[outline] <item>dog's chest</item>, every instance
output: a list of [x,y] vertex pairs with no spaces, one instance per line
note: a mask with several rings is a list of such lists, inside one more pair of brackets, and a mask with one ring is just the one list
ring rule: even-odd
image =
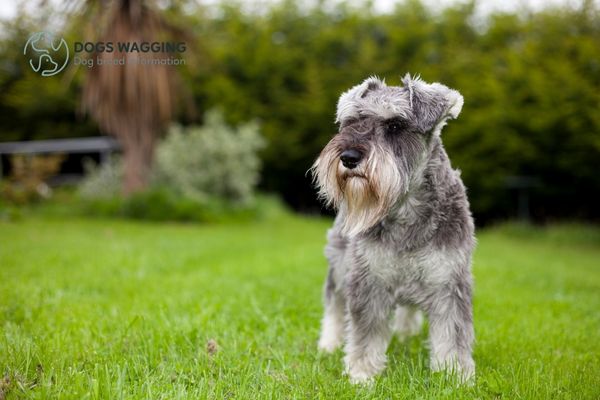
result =
[[396,288],[420,286],[436,286],[448,281],[452,269],[448,262],[452,256],[428,246],[413,250],[401,250],[380,242],[371,242],[360,245],[359,253],[368,264],[370,273],[378,277]]

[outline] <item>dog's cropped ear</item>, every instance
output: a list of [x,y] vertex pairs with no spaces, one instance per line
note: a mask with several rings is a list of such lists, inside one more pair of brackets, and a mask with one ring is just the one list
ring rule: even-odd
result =
[[446,120],[457,118],[461,111],[464,100],[462,95],[457,91],[439,83],[428,84],[424,82],[418,77],[414,78],[407,73],[402,80],[405,88],[408,92],[409,98],[409,103],[415,118],[415,122],[422,132],[439,134],[442,128],[445,124]]
[[387,86],[385,82],[377,77],[373,76],[363,81],[362,83],[353,87],[341,95],[338,101],[336,116],[336,123],[340,123],[345,119],[353,117],[359,117],[362,102],[360,101],[367,96],[369,92],[377,90]]

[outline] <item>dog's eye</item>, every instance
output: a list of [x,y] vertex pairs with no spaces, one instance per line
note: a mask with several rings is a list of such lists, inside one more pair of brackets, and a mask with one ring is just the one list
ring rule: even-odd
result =
[[385,122],[385,132],[388,134],[397,134],[403,131],[407,126],[407,125],[406,121],[399,119],[393,119]]

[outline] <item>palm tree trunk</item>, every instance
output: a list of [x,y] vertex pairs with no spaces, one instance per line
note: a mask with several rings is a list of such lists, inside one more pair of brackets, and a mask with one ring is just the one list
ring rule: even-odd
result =
[[132,126],[129,127],[136,131],[123,134],[118,136],[124,139],[123,159],[124,165],[123,194],[128,195],[146,189],[150,180],[154,155],[154,150],[157,133],[148,128],[140,128],[136,129]]

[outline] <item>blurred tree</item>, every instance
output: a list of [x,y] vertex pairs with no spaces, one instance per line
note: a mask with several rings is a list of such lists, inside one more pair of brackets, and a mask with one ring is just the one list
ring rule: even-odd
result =
[[[67,83],[66,73],[50,78],[45,78],[32,71],[27,58],[23,56],[23,48],[31,33],[39,31],[41,26],[45,26],[44,18],[52,11],[46,6],[39,7],[40,16],[33,16],[19,12],[14,19],[0,21],[0,140],[5,141],[89,136],[98,134],[97,128],[90,122],[77,117],[76,112],[78,93],[80,87],[78,78]],[[72,38],[67,35],[66,39],[70,43]]]
[[[90,21],[93,42],[114,43],[114,53],[103,52],[99,50],[90,54],[92,59],[106,62],[123,57],[125,58],[126,66],[104,67],[96,65],[87,71],[83,87],[82,105],[84,110],[92,116],[102,130],[117,137],[123,147],[124,180],[123,188],[125,195],[145,188],[149,180],[157,137],[161,134],[174,115],[177,96],[179,89],[177,72],[174,66],[161,64],[151,65],[136,63],[137,53],[120,52],[116,43],[137,42],[153,42],[169,36],[174,31],[149,0],[117,0],[109,2],[94,0],[87,0],[86,14]],[[169,54],[158,52],[143,53],[145,58],[167,58]]]
[[406,72],[419,73],[426,81],[441,81],[461,91],[466,100],[462,115],[445,130],[445,142],[455,167],[461,168],[479,222],[514,216],[517,208],[517,193],[506,184],[510,176],[533,176],[541,183],[531,189],[533,215],[538,221],[561,215],[600,219],[598,208],[591,205],[600,201],[600,179],[592,172],[599,156],[600,116],[600,17],[592,1],[577,8],[560,8],[520,14],[495,14],[484,20],[476,19],[474,3],[453,6],[436,15],[417,0],[400,3],[391,14],[376,14],[365,8],[327,3],[321,8],[301,9],[293,2],[285,2],[257,15],[244,13],[235,7],[225,5],[218,16],[205,22],[197,34],[210,38],[206,45],[212,61],[208,69],[197,74],[198,100],[207,106],[222,105],[229,119],[240,121],[253,117],[261,118],[269,145],[263,154],[264,164],[263,188],[279,192],[296,208],[305,210],[316,209],[315,195],[305,171],[337,128],[332,124],[338,94],[373,74],[383,76],[392,84],[398,84],[400,75]]

